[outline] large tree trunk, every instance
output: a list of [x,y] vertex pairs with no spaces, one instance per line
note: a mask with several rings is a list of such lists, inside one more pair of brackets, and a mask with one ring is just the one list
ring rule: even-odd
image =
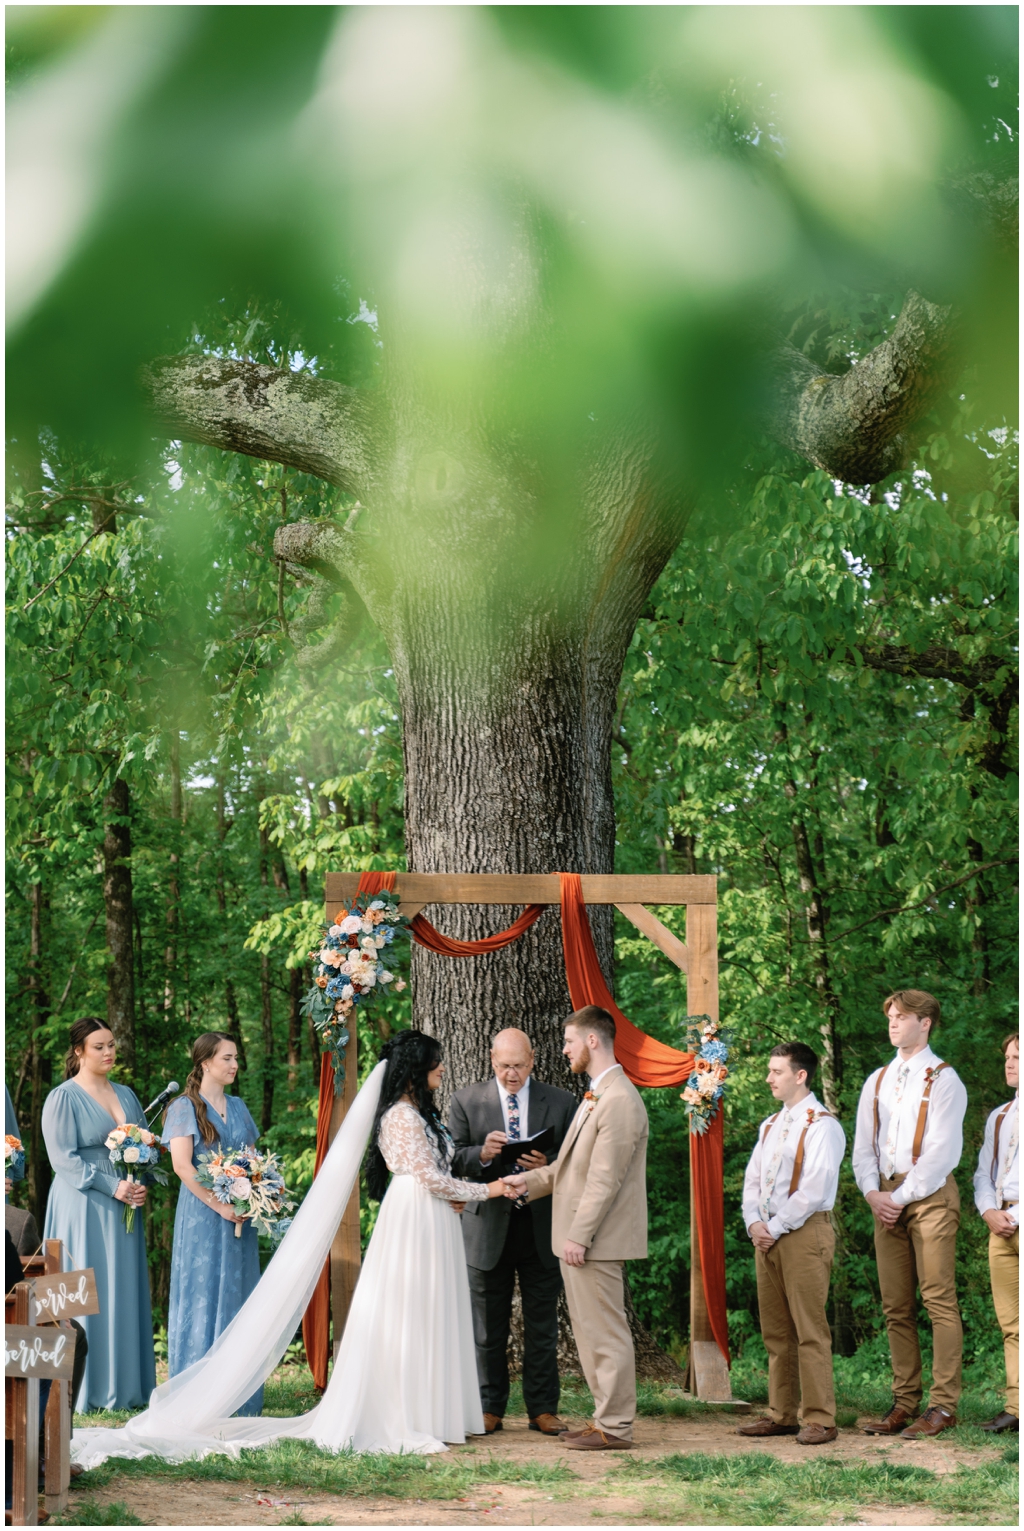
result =
[[106,820],[104,840],[104,895],[106,914],[106,940],[111,959],[107,977],[107,1019],[117,1044],[119,1060],[130,1075],[135,1067],[135,1029],[133,947],[133,897],[132,886],[129,788],[123,778],[117,778],[104,801]]

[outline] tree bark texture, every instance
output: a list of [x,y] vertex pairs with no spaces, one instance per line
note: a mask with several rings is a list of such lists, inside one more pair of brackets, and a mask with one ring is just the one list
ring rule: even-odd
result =
[[133,953],[133,906],[130,822],[130,795],[127,782],[117,777],[104,801],[106,819],[103,850],[104,858],[104,896],[106,916],[106,940],[111,959],[107,975],[107,1019],[117,1045],[119,1060],[130,1074],[135,1065],[135,1009]]
[[170,746],[170,782],[171,786],[170,805],[172,848],[169,854],[168,882],[165,917],[166,935],[164,958],[164,1022],[173,1020],[176,1000],[180,894],[179,879],[179,852],[182,818],[182,801],[180,767],[180,736],[176,729],[172,734]]

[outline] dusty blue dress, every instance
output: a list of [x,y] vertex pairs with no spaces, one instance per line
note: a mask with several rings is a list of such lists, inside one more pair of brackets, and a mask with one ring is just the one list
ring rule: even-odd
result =
[[[43,1237],[61,1239],[65,1249],[65,1269],[94,1268],[101,1312],[82,1319],[90,1346],[77,1407],[82,1411],[145,1407],[156,1380],[143,1214],[138,1212],[130,1235],[121,1220],[125,1205],[113,1197],[122,1176],[111,1162],[104,1141],[115,1125],[110,1116],[73,1078],[50,1091],[42,1111],[42,1133],[55,1178],[50,1188]],[[121,1121],[146,1124],[140,1100],[128,1086],[113,1084],[122,1108]]]
[[[225,1327],[231,1322],[260,1279],[258,1236],[250,1223],[244,1223],[241,1236],[235,1238],[234,1225],[202,1203],[184,1183],[179,1191],[174,1230],[168,1318],[168,1376],[173,1377],[204,1356]],[[168,1109],[163,1134],[164,1143],[176,1137],[193,1137],[192,1167],[197,1168],[200,1154],[255,1145],[260,1134],[242,1098],[226,1096],[226,1123],[206,1100],[208,1120],[220,1136],[211,1144],[203,1143],[192,1102],[186,1097],[177,1098]],[[237,1412],[241,1415],[258,1415],[262,1412],[263,1392],[262,1386]]]

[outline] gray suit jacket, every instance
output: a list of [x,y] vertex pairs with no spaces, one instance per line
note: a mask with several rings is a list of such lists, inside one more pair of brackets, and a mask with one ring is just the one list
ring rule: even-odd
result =
[[[480,1152],[488,1132],[504,1130],[504,1120],[496,1081],[493,1076],[488,1081],[461,1089],[452,1095],[448,1124],[455,1144],[452,1174],[463,1179],[488,1181],[496,1177],[500,1169],[497,1159],[481,1166]],[[494,1269],[504,1249],[513,1204],[505,1197],[467,1204],[462,1220],[467,1264],[484,1271]],[[528,1131],[531,1137],[549,1125],[555,1130],[555,1149],[549,1160],[557,1154],[577,1108],[577,1101],[568,1091],[542,1083],[530,1076]],[[529,1208],[533,1223],[536,1248],[543,1263],[551,1268],[559,1263],[551,1244],[551,1199],[545,1197]]]

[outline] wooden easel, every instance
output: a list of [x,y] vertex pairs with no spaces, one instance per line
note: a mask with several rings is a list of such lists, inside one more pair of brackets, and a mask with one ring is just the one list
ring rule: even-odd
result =
[[[588,905],[613,905],[687,976],[687,1013],[719,1019],[716,876],[595,874],[581,876],[583,898]],[[393,894],[408,919],[432,904],[560,905],[562,892],[557,875],[529,874],[488,874],[398,873]],[[700,1269],[694,1203],[691,1195],[691,1347],[688,1371],[689,1387],[699,1398],[724,1402],[731,1398],[728,1369],[711,1332]],[[358,1185],[340,1224],[331,1251],[332,1307],[336,1352],[360,1268],[359,1196]],[[354,1024],[347,1050],[344,1092],[336,1099],[330,1130],[332,1142],[357,1087],[356,1029]],[[356,897],[359,873],[327,873],[324,892],[328,911]],[[651,904],[686,906],[686,942],[682,942],[646,907]]]
[[[36,1477],[38,1469],[38,1379],[31,1384],[11,1379],[7,1387],[7,1437],[14,1440],[14,1480],[16,1493],[20,1490],[26,1497],[21,1506],[22,1513],[28,1513],[28,1499],[31,1498],[31,1520],[13,1520],[12,1524],[36,1524]],[[59,1514],[67,1507],[70,1479],[71,1381],[53,1379],[44,1419],[44,1454],[45,1460],[44,1503],[47,1514]],[[16,1324],[35,1324],[39,1321],[32,1315],[27,1281],[34,1277],[59,1275],[63,1267],[63,1248],[60,1240],[47,1239],[38,1254],[21,1258],[26,1282],[12,1289],[5,1306],[5,1321]],[[35,1389],[35,1434],[20,1447],[22,1421],[33,1408],[28,1393],[32,1385]],[[19,1477],[19,1449],[25,1461],[24,1474]]]

